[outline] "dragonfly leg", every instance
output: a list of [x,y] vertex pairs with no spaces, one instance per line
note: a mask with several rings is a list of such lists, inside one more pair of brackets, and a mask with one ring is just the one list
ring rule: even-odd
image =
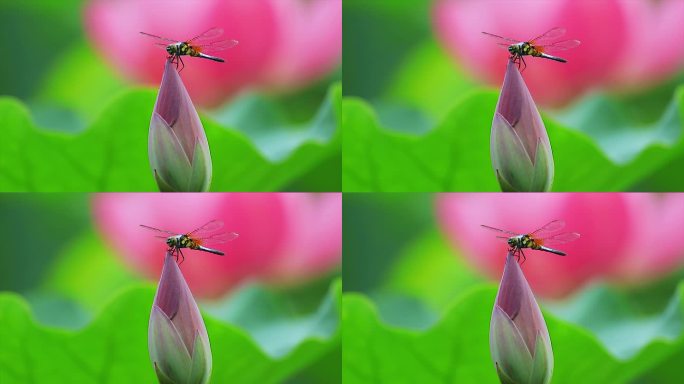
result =
[[522,56],[518,55],[519,54],[515,54],[511,56],[511,59],[514,64],[516,64],[519,70],[521,69],[521,64]]
[[168,249],[167,252],[171,252],[171,254],[176,260],[177,263],[178,261],[178,257],[177,248],[173,247],[172,247]]
[[179,266],[183,263],[185,258],[180,248],[177,248],[177,250],[181,258],[180,264],[179,262],[178,264]]
[[523,69],[520,71],[523,72],[526,68],[526,63],[523,57],[521,56],[519,56],[520,60],[521,60],[523,65]]
[[519,261],[519,249],[514,247],[510,247],[508,251],[516,258],[516,261]]
[[181,72],[184,68],[184,63],[181,57],[178,55],[177,57],[181,64],[181,69],[178,71]]
[[519,264],[522,266],[526,260],[526,258],[523,251],[522,250],[521,248],[519,251],[522,258],[522,262]]

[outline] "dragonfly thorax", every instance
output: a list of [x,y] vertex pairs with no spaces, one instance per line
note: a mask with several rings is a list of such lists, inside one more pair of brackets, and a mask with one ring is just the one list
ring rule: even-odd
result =
[[510,45],[508,48],[509,53],[512,55],[516,56],[531,55],[534,50],[534,49],[530,43],[526,42],[521,42],[519,43]]
[[533,241],[530,237],[529,235],[520,235],[518,236],[510,237],[507,242],[510,247],[519,249],[522,248],[530,248]]
[[169,55],[174,56],[187,55],[191,49],[190,45],[188,43],[184,42],[180,42],[166,46],[166,50]]
[[169,247],[174,248],[192,248],[195,246],[196,242],[188,236],[183,234],[183,235],[172,236],[167,238],[166,242]]

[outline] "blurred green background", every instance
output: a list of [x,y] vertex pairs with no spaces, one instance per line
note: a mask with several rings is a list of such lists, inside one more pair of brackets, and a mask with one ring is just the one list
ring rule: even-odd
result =
[[[480,275],[449,243],[436,222],[433,202],[435,195],[414,193],[345,193],[343,199],[344,260],[343,327],[343,372],[345,383],[380,382],[407,383],[498,383],[489,352],[489,323],[498,283]],[[540,302],[548,325],[555,354],[555,373],[552,383],[574,383],[580,376],[585,383],[678,383],[681,377],[679,363],[684,355],[684,316],[682,272],[639,287],[617,287],[596,282],[565,300]]]
[[[94,50],[84,31],[82,14],[87,0],[48,1],[0,1],[0,13],[5,21],[0,26],[0,33],[11,40],[12,54],[0,63],[0,122],[8,128],[4,151],[6,157],[0,163],[0,191],[64,191],[68,192],[131,191],[156,191],[147,159],[147,132],[157,87],[134,84],[124,78]],[[283,94],[246,91],[214,110],[199,109],[211,145],[215,174],[213,191],[339,191],[341,187],[341,156],[338,126],[338,100],[335,89],[341,81],[341,67],[327,77],[305,88]],[[244,175],[232,175],[237,164],[262,177],[245,181]],[[28,158],[52,159],[56,162],[19,159],[14,153],[20,151]],[[116,173],[130,174],[129,179],[121,180]],[[53,181],[55,171],[62,173],[62,179]],[[90,159],[89,165],[79,165],[85,159]],[[103,157],[111,149],[115,156]],[[117,140],[101,138],[109,135]]]
[[[0,320],[3,325],[0,337],[0,380],[3,384],[24,383],[30,377],[44,383],[83,383],[115,382],[132,377],[151,381],[154,375],[147,352],[147,328],[156,282],[144,280],[122,263],[120,258],[107,246],[92,224],[90,194],[0,194],[0,230],[8,240],[0,253]],[[244,285],[222,299],[210,302],[200,302],[212,345],[214,364],[214,382],[277,383],[340,383],[339,304],[339,283],[335,274],[289,288],[279,288],[253,283]],[[101,376],[88,378],[90,368]],[[102,340],[108,340],[109,346],[101,350]],[[253,364],[253,369],[244,369],[242,364]]]
[[[343,5],[344,68],[343,113],[346,124],[343,164],[343,190],[351,192],[373,191],[378,192],[500,191],[491,167],[489,152],[489,135],[498,89],[479,83],[456,62],[436,39],[431,21],[431,10],[435,1],[409,1],[405,2],[346,0]],[[599,90],[577,100],[563,110],[540,109],[550,136],[556,165],[554,191],[684,191],[684,179],[670,176],[684,166],[684,92],[680,86],[684,81],[684,72],[680,72],[663,83],[628,93]],[[609,175],[592,175],[592,169],[610,169]]]

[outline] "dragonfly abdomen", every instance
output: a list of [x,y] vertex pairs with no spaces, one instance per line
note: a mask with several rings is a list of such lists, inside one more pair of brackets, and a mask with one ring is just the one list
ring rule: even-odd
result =
[[524,248],[539,249],[540,247],[529,235],[525,235],[520,237],[520,248]]
[[198,246],[196,249],[214,254],[222,256],[226,254],[225,253],[221,251],[209,248],[207,248],[203,246]]
[[225,62],[225,60],[221,58],[213,56],[210,56],[202,53],[198,53],[197,56],[203,58],[219,62]]
[[561,251],[550,248],[544,247],[545,246],[540,246],[539,249],[540,250],[552,253],[558,255],[562,256],[566,256],[566,253]]
[[199,244],[187,235],[182,235],[179,240],[178,243],[178,247],[180,248],[184,248],[197,249],[199,246]]
[[568,61],[564,59],[559,57],[553,56],[543,53],[539,53],[539,56],[537,57],[540,57],[556,61],[560,62],[565,63]]

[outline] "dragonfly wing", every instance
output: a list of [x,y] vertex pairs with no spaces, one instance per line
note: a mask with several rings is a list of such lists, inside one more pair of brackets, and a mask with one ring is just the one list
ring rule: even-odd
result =
[[209,236],[203,238],[195,239],[199,241],[204,245],[217,244],[222,244],[236,239],[239,235],[235,232],[225,233],[220,233]]
[[556,39],[564,35],[566,31],[564,28],[556,27],[558,28],[553,28],[544,33],[529,41],[533,45],[543,45],[544,42],[548,42],[550,40]]
[[188,43],[193,42],[200,43],[200,42],[209,40],[214,39],[222,35],[223,33],[223,28],[214,27],[209,29],[187,41]]
[[563,41],[557,42],[546,45],[540,45],[542,46],[535,45],[536,48],[542,52],[550,52],[566,50],[574,48],[580,45],[580,40],[565,40]]
[[207,53],[220,51],[228,49],[233,47],[238,44],[238,40],[222,40],[214,42],[197,46],[201,52]]
[[170,236],[154,236],[155,240],[161,243],[166,243],[169,237]]
[[504,37],[486,32],[481,32],[484,34],[498,40],[500,44],[508,46],[512,44],[517,44],[521,42],[523,40],[516,40],[509,38]]
[[[153,231],[167,234],[171,236],[175,236],[178,234],[173,232],[152,227],[144,225],[141,224],[140,226],[146,229]],[[166,237],[168,237],[167,235]]]
[[[167,38],[151,34],[144,32],[139,32],[144,35],[155,39],[164,41],[174,43],[178,42],[178,40],[174,40]],[[169,44],[164,44],[167,45]],[[161,44],[160,42],[159,44]]]
[[530,233],[529,235],[535,238],[542,238],[546,237],[550,234],[558,231],[565,227],[565,222],[561,220],[555,220],[548,223],[535,231]]
[[166,51],[167,47],[170,45],[166,43],[154,43],[154,45],[158,48],[163,50]]
[[570,232],[562,233],[546,238],[536,240],[542,245],[548,246],[559,245],[567,243],[575,240],[580,237],[580,233]]
[[481,227],[494,231],[501,233],[504,233],[513,236],[518,236],[519,234],[509,231],[504,230],[497,228],[492,227],[485,225],[481,225]]
[[192,237],[202,237],[202,235],[211,232],[216,231],[222,228],[224,224],[222,221],[216,220],[211,220],[202,226],[186,234],[189,236],[196,235]]

